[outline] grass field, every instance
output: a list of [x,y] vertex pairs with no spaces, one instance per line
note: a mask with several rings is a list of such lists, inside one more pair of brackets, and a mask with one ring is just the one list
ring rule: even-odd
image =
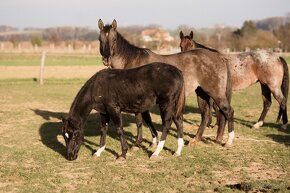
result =
[[[45,66],[81,66],[96,65],[100,65],[102,64],[101,57],[98,55],[87,55],[75,54],[71,55],[67,54],[68,55],[52,54],[46,54]],[[0,66],[39,66],[40,64],[41,54],[14,54],[0,53]]]
[[[66,115],[75,96],[90,74],[101,67],[101,60],[99,56],[88,55],[84,56],[80,55],[47,55],[45,84],[41,86],[33,79],[41,57],[37,55],[24,55],[0,54],[0,154],[0,192],[146,192],[242,192],[246,190],[253,192],[290,192],[290,127],[287,131],[279,129],[279,124],[275,123],[278,112],[278,103],[272,98],[273,103],[266,118],[266,124],[259,129],[250,129],[262,112],[261,87],[257,84],[245,90],[233,93],[232,105],[235,110],[235,129],[236,137],[233,146],[229,148],[223,147],[214,143],[216,129],[210,128],[205,131],[203,141],[193,147],[185,146],[181,156],[177,158],[172,156],[177,147],[176,130],[173,125],[165,145],[165,149],[158,160],[150,160],[149,157],[154,151],[148,147],[151,140],[150,133],[147,128],[143,128],[144,142],[138,152],[128,152],[126,161],[120,162],[115,160],[117,155],[121,153],[121,147],[116,133],[111,124],[108,134],[106,150],[99,159],[92,158],[92,153],[98,146],[100,137],[99,124],[99,117],[96,112],[92,112],[86,124],[85,135],[85,140],[80,150],[78,159],[72,162],[66,160],[66,150],[61,133],[61,117]],[[195,135],[200,121],[200,116],[195,96],[187,98],[185,114],[184,131],[186,144]],[[136,128],[133,115],[124,114],[124,128],[127,141],[131,148],[136,139]],[[159,130],[161,126],[161,120],[157,109],[151,109],[154,124]],[[27,69],[34,71],[25,78],[11,78],[6,67],[11,67],[11,73],[29,74]],[[63,79],[48,77],[49,69],[60,77],[58,73],[65,75]],[[76,74],[84,65],[86,71],[80,76]],[[82,78],[72,78],[71,72]],[[227,138],[227,131],[224,136],[224,142]],[[290,63],[289,55],[286,59]]]
[[[80,150],[78,160],[70,162],[65,159],[66,151],[60,130],[61,126],[60,116],[67,114],[72,101],[85,79],[47,79],[45,85],[41,86],[29,79],[0,80],[0,153],[0,192],[158,192],[240,192],[239,186],[253,191],[270,192],[288,192],[290,187],[290,131],[281,131],[275,122],[278,108],[277,102],[273,100],[273,104],[266,119],[266,125],[259,129],[250,129],[251,125],[256,121],[261,111],[262,104],[259,85],[253,86],[241,92],[235,92],[233,96],[233,106],[235,110],[235,125],[236,137],[233,147],[229,148],[223,147],[212,142],[215,137],[216,130],[211,128],[206,130],[203,141],[193,147],[185,146],[182,156],[177,158],[171,155],[177,147],[176,138],[176,130],[173,126],[165,145],[165,149],[158,160],[150,160],[149,156],[154,151],[148,147],[151,140],[148,129],[144,128],[144,138],[143,147],[136,152],[129,152],[126,161],[122,162],[115,161],[116,155],[121,152],[120,144],[115,131],[110,124],[107,142],[107,148],[100,158],[96,159],[91,156],[93,151],[98,146],[100,133],[98,113],[92,112],[86,124],[85,140]],[[200,121],[195,97],[188,97],[187,102],[184,125],[185,139],[187,143],[194,135]],[[134,143],[136,134],[133,115],[124,114],[124,127],[127,141],[130,146]],[[152,109],[152,116],[155,124],[159,129],[161,122],[157,109]],[[223,140],[227,139],[226,133]]]
[[[47,54],[46,57],[45,66],[85,66],[98,65],[102,65],[101,57],[98,55],[86,55],[76,54],[72,55],[66,54],[68,55],[52,54]],[[0,66],[39,66],[40,64],[41,54],[14,54],[0,53]],[[290,55],[288,54],[283,56],[286,60],[289,65],[290,62]]]

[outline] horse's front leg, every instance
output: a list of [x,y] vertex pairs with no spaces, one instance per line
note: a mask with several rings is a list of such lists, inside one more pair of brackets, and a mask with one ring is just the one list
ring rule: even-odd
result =
[[106,136],[108,128],[109,120],[110,122],[110,117],[106,114],[100,113],[101,125],[101,135],[99,148],[94,154],[94,156],[99,157],[100,157],[101,153],[105,150],[106,142]]
[[119,159],[126,158],[126,154],[128,150],[128,146],[126,140],[124,136],[123,126],[121,112],[119,107],[107,107],[107,109],[113,122],[115,127],[116,127],[117,132],[120,138],[122,152],[121,155],[116,159]]
[[200,87],[196,89],[197,99],[199,108],[201,112],[201,119],[202,117],[201,123],[197,132],[195,136],[189,143],[189,145],[194,145],[202,139],[202,136],[207,125],[209,120],[210,112],[210,106],[209,102],[210,98],[209,95],[207,95]]

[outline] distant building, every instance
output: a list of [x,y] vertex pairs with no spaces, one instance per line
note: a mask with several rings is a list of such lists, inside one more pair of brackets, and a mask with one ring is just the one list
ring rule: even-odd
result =
[[174,40],[174,38],[166,31],[162,29],[146,29],[141,32],[141,36],[142,40],[146,42],[161,41],[166,41],[170,42]]

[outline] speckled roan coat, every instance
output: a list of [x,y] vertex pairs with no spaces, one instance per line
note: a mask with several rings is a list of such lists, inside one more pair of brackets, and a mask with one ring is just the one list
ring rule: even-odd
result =
[[[262,98],[264,103],[262,112],[258,121],[254,126],[256,128],[262,126],[266,115],[270,107],[271,103],[271,92],[280,105],[280,108],[277,120],[278,122],[282,116],[283,123],[282,128],[285,129],[287,128],[288,119],[287,114],[287,103],[289,83],[288,66],[286,62],[283,58],[272,52],[262,50],[260,51],[256,51],[234,54],[225,54],[225,55],[229,62],[229,68],[231,73],[232,87],[233,90],[239,90],[244,89],[257,82],[260,82],[262,90]],[[182,32],[180,32],[180,40],[181,38],[180,46],[182,53],[193,49],[200,48],[207,49],[214,52],[218,52],[218,51],[198,43],[193,40],[193,32],[190,33],[190,35],[184,36]]]
[[[231,83],[229,70],[227,66],[227,60],[223,54],[215,53],[205,49],[198,49],[186,52],[169,55],[159,55],[147,49],[137,47],[129,43],[117,30],[117,24],[115,20],[109,25],[104,26],[103,22],[99,19],[99,24],[100,34],[99,38],[100,42],[100,52],[103,57],[104,66],[105,65],[111,68],[124,69],[133,68],[153,62],[161,62],[170,64],[180,69],[183,73],[185,84],[186,95],[196,92],[198,98],[198,102],[202,116],[202,121],[198,131],[195,137],[191,142],[195,142],[200,140],[208,121],[209,111],[209,99],[211,96],[221,110],[221,119],[229,121],[229,133],[232,134],[227,144],[231,144],[233,139],[233,121],[234,113],[233,109],[230,105],[231,91]],[[216,141],[220,143],[222,140],[224,130],[225,122],[224,120],[219,126]]]

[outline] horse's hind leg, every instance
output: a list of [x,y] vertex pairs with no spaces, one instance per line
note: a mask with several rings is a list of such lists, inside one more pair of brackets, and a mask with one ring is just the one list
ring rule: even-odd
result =
[[[234,111],[232,107],[231,107],[229,102],[226,98],[224,99],[217,99],[216,102],[218,106],[222,112],[223,116],[225,117],[228,122],[228,140],[226,143],[226,145],[231,145],[233,142],[235,134],[234,133]],[[225,124],[220,122],[217,137],[217,141],[220,142],[222,141],[222,138],[224,130]],[[221,119],[221,122],[223,122],[223,119]]]
[[282,89],[272,89],[270,88],[271,91],[274,97],[278,102],[280,106],[280,108],[282,112],[282,117],[283,125],[280,127],[283,129],[287,129],[288,118],[287,113],[287,107],[286,100],[281,90]]
[[268,86],[261,83],[260,85],[261,85],[262,92],[263,106],[263,110],[261,114],[259,120],[258,118],[258,122],[253,125],[253,128],[258,128],[263,125],[264,121],[265,118],[268,111],[270,107],[272,102],[271,101],[271,92]]
[[201,123],[197,132],[194,138],[190,141],[189,145],[192,145],[196,143],[201,140],[203,133],[208,123],[209,119],[210,112],[209,103],[210,98],[208,94],[206,94],[199,86],[196,90],[198,105],[201,112]]
[[101,122],[101,133],[99,149],[93,154],[98,157],[99,157],[104,150],[105,150],[106,142],[106,134],[108,129],[108,125],[110,120],[110,117],[106,114],[102,114],[101,112],[100,116]]
[[142,113],[142,117],[146,124],[149,128],[152,136],[152,143],[151,147],[155,147],[157,146],[158,138],[158,134],[152,122],[151,117],[149,111],[146,111]]
[[217,126],[218,126],[217,130],[216,143],[221,144],[223,139],[224,130],[225,128],[226,120],[225,116],[221,110],[218,110],[217,115],[217,119],[218,121]]
[[162,128],[163,128],[161,137],[156,149],[152,155],[151,155],[150,159],[151,159],[158,156],[162,149],[163,149],[167,135],[169,131],[170,127],[172,123],[172,115],[174,111],[173,110],[172,106],[165,105],[159,104],[160,111],[162,122]]
[[143,139],[142,134],[142,118],[141,113],[136,113],[135,116],[135,120],[137,128],[137,138],[136,142],[132,148],[134,149],[138,149],[139,148],[141,144]]
[[183,134],[183,119],[182,115],[178,115],[180,116],[173,116],[173,120],[177,128],[178,140],[178,147],[174,155],[176,156],[180,156],[181,154],[182,149],[184,145]]
[[215,122],[214,127],[218,126],[220,124],[219,121],[220,123],[219,116],[220,110],[219,109],[215,102],[214,102],[212,98],[211,97],[211,101],[213,101],[213,104],[212,105],[214,110],[216,114],[216,124]]

